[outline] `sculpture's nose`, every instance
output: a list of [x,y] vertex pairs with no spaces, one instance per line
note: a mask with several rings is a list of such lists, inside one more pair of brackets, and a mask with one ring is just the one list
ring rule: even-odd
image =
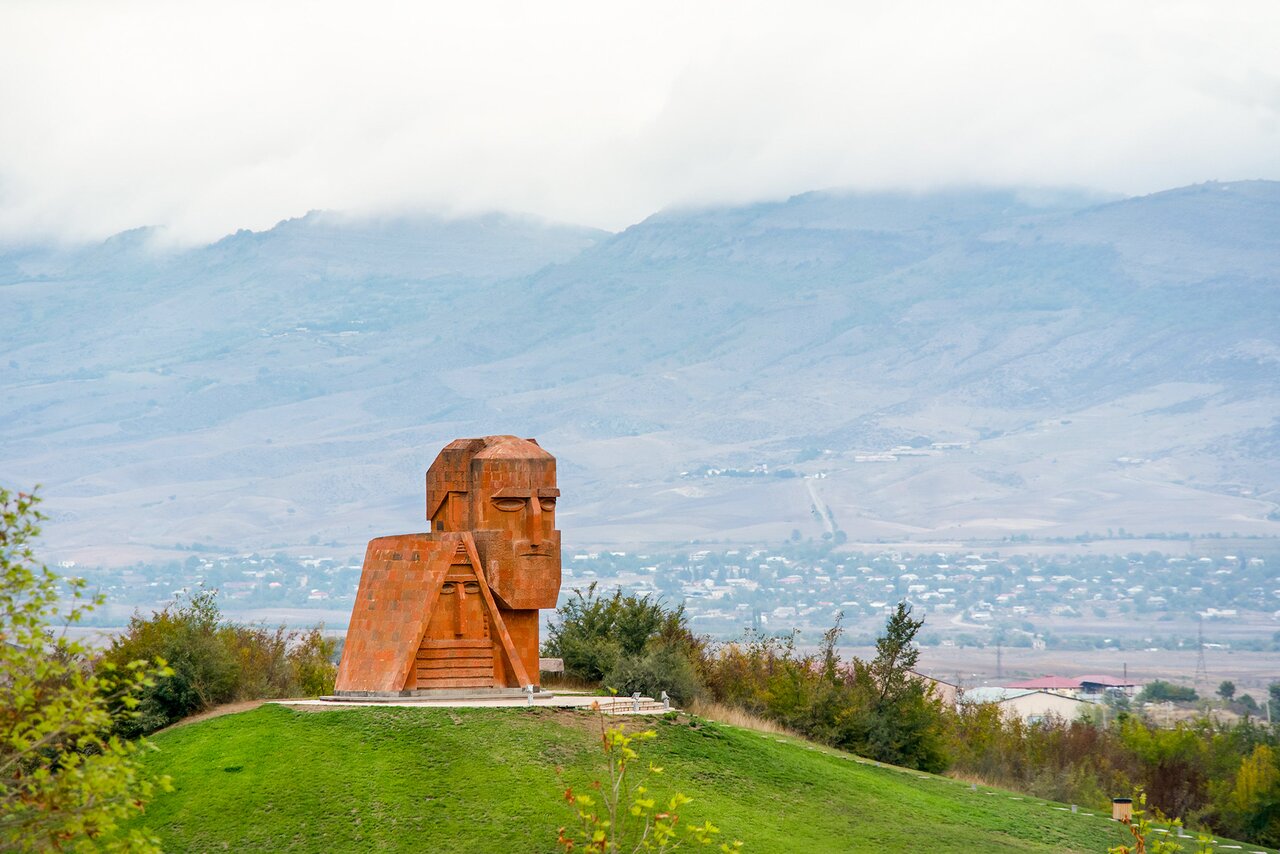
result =
[[527,528],[527,537],[531,546],[536,549],[541,545],[542,537],[542,513],[539,498],[535,491],[531,496],[528,504],[529,510]]

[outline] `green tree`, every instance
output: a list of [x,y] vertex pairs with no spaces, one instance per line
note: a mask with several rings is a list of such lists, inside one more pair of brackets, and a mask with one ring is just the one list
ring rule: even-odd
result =
[[1267,845],[1280,844],[1280,758],[1268,744],[1257,745],[1251,754],[1242,759],[1230,792],[1226,799],[1225,811],[1248,840]]
[[296,686],[301,693],[309,697],[314,697],[333,692],[336,678],[337,640],[323,637],[321,627],[317,626],[307,630],[290,650],[287,655],[294,671]]
[[651,637],[658,633],[663,624],[664,610],[659,602],[652,601],[648,595],[640,596],[631,595],[623,597],[618,590],[610,603],[613,614],[613,633],[619,643],[622,654],[629,656],[636,656],[643,652]]
[[924,619],[915,620],[911,618],[911,607],[904,602],[899,602],[894,613],[887,620],[884,634],[878,637],[876,643],[877,656],[866,668],[877,689],[878,699],[887,699],[901,694],[908,681],[917,682],[910,677],[919,657],[919,650],[914,643],[915,637],[924,623]]
[[573,595],[557,611],[558,622],[551,623],[548,628],[548,637],[543,646],[544,655],[563,658],[566,676],[598,683],[615,664],[621,652],[621,644],[614,634],[614,624],[620,591],[610,598],[598,596],[594,581],[585,592],[578,588],[573,588]]
[[882,761],[928,771],[942,771],[949,762],[944,746],[942,710],[926,684],[913,670],[920,656],[914,641],[925,620],[911,618],[911,607],[901,601],[887,621],[884,634],[877,638],[875,659],[867,663],[856,658],[853,663],[853,701],[846,728],[848,734],[841,741],[852,750]]
[[1223,680],[1220,684],[1217,690],[1218,695],[1222,697],[1225,701],[1229,702],[1233,699],[1236,689],[1233,681],[1229,680]]
[[701,659],[702,643],[688,628],[683,605],[671,610],[649,596],[623,595],[620,589],[608,597],[598,595],[594,583],[585,590],[575,588],[572,597],[557,611],[558,621],[550,626],[543,650],[544,655],[563,658],[567,677],[602,684],[626,693],[638,691],[656,696],[663,689],[678,703],[688,703],[700,692],[700,682],[695,663]]
[[1198,697],[1194,689],[1178,685],[1162,680],[1155,680],[1145,685],[1138,698],[1139,702],[1194,702]]
[[121,721],[136,715],[137,695],[166,673],[164,666],[137,661],[94,668],[85,648],[51,627],[74,624],[103,599],[86,595],[82,579],[62,579],[36,560],[31,544],[39,532],[38,498],[0,488],[0,850],[104,850],[159,851],[158,842],[137,829],[124,833],[120,824],[142,811],[146,801],[159,789],[168,789],[169,780],[145,775],[138,754],[149,746],[145,741],[129,742],[110,734]]

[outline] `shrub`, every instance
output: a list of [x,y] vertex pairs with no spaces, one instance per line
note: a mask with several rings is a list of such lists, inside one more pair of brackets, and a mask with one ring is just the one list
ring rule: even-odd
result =
[[911,619],[909,607],[900,603],[877,642],[877,657],[869,663],[856,659],[846,667],[835,651],[841,633],[840,620],[825,634],[818,653],[797,655],[793,637],[771,638],[749,633],[742,642],[723,645],[704,657],[700,669],[715,700],[764,717],[808,737],[883,761],[936,772],[946,767],[943,712],[922,681],[910,675],[918,654],[913,641],[924,621]]
[[325,638],[319,627],[313,627],[305,632],[289,652],[288,657],[293,670],[295,690],[290,692],[312,697],[333,693],[336,675],[336,667],[334,663],[338,656],[337,643],[334,639]]
[[560,622],[550,624],[543,651],[546,656],[563,658],[566,676],[597,683],[614,667],[621,652],[621,644],[615,633],[616,603],[620,597],[620,591],[609,600],[596,596],[596,584],[592,583],[584,594],[581,589],[574,588],[572,597],[556,611]]
[[1267,744],[1260,744],[1249,754],[1243,757],[1231,783],[1222,787],[1220,796],[1225,824],[1231,831],[1259,844],[1273,846],[1280,845],[1280,753]]
[[173,675],[157,682],[142,695],[139,716],[119,727],[121,734],[131,737],[151,732],[194,713],[232,699],[238,679],[238,662],[219,631],[220,612],[211,591],[200,591],[187,600],[168,607],[148,618],[135,613],[125,632],[113,639],[111,646],[102,657],[102,663],[118,667],[130,661],[160,659],[169,663]]
[[1198,699],[1198,695],[1193,688],[1178,685],[1162,680],[1155,680],[1144,687],[1138,698],[1139,702],[1192,702]]
[[686,706],[699,698],[702,693],[693,665],[681,651],[670,645],[658,643],[636,656],[621,656],[603,680],[604,685],[626,695],[637,692],[657,698],[664,689],[676,705]]
[[302,633],[223,621],[213,591],[202,590],[149,616],[133,615],[126,631],[114,639],[102,662],[116,666],[132,660],[160,658],[170,663],[173,673],[143,693],[138,716],[123,724],[119,731],[126,736],[145,734],[213,706],[232,701],[305,695],[315,696],[332,690],[336,669],[332,659],[335,643],[324,638],[317,627]]
[[[158,790],[170,787],[167,778],[153,778],[144,773],[138,754],[149,746],[144,742],[129,743],[108,733],[133,715],[138,695],[166,673],[162,665],[130,660],[122,666],[92,667],[85,647],[50,629],[55,622],[74,623],[103,600],[85,597],[83,579],[61,579],[36,561],[30,544],[39,533],[38,498],[0,488],[0,849],[7,851],[96,850],[159,851],[158,842],[137,830],[123,835],[119,825],[143,810],[146,801]],[[69,607],[60,617],[60,601]],[[59,589],[61,583],[70,588],[69,594]]]
[[563,658],[567,677],[608,686],[625,693],[639,691],[655,696],[664,689],[680,705],[691,701],[700,694],[697,665],[704,643],[689,631],[683,607],[668,609],[648,596],[623,595],[618,589],[609,597],[598,596],[593,583],[585,592],[575,588],[572,597],[557,612],[558,622],[551,625],[543,649],[545,655]]

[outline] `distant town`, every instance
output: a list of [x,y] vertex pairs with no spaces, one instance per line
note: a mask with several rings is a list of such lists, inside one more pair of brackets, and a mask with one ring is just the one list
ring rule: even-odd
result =
[[[769,548],[691,548],[664,551],[564,550],[562,600],[594,584],[602,591],[648,592],[673,606],[683,603],[695,630],[716,638],[732,638],[749,629],[772,634],[799,632],[800,640],[814,642],[841,614],[849,644],[870,643],[887,610],[903,599],[928,620],[920,639],[925,646],[1003,646],[1056,649],[1099,648],[1187,649],[1198,645],[1263,651],[1280,648],[1280,584],[1275,574],[1276,557],[1228,553],[1212,557],[1178,556],[1159,553],[1046,557],[971,551],[908,553],[897,551],[847,551],[829,543],[795,542]],[[228,613],[300,609],[349,611],[359,579],[360,560],[278,554],[193,554],[182,561],[117,569],[86,569],[64,564],[63,572],[84,575],[107,599],[109,608],[92,616],[97,625],[117,624],[131,609],[156,607],[197,586],[217,589]],[[1274,631],[1239,631],[1242,622],[1275,627]]]

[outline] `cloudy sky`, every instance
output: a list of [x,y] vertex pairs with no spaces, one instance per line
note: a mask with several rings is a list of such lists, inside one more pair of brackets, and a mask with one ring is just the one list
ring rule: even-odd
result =
[[260,229],[318,207],[356,212],[517,210],[616,230],[666,206],[773,198],[817,188],[926,188],[942,185],[1066,185],[1137,194],[1209,179],[1280,178],[1280,2],[1257,2],[973,2],[711,3],[667,2],[497,3],[152,2],[0,0],[0,239],[95,239],[137,225],[162,225],[175,242],[208,241],[241,227]]

